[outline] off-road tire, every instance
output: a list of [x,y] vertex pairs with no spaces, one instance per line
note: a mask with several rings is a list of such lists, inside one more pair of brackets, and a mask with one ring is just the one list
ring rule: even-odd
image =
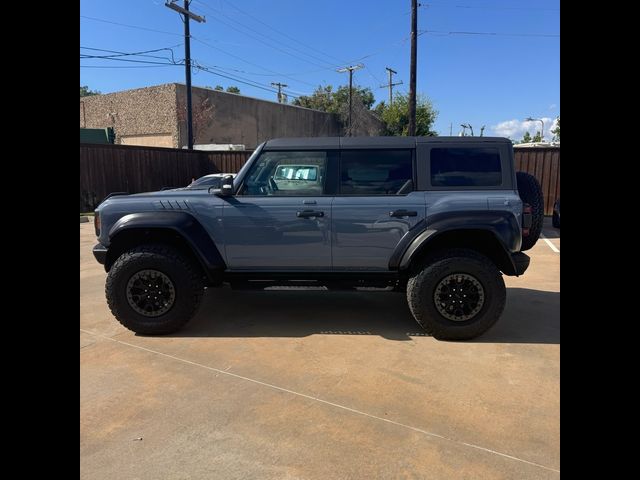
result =
[[560,228],[560,219],[557,214],[557,213],[554,212],[552,218],[552,226],[555,228]]
[[524,251],[532,248],[537,241],[542,231],[544,216],[544,198],[541,186],[536,177],[526,172],[516,171],[517,185],[519,195],[522,201],[530,205],[532,210],[532,221],[528,236],[523,236],[521,250]]
[[[204,287],[201,269],[182,253],[168,246],[149,244],[136,247],[122,254],[114,263],[107,277],[105,289],[107,301],[111,312],[122,325],[139,334],[153,335],[173,333],[183,327],[195,314],[203,297]],[[158,271],[170,278],[175,290],[175,298],[171,307],[166,313],[155,317],[147,317],[135,311],[129,303],[127,296],[127,286],[130,279],[137,273],[149,269]]]
[[[503,312],[506,300],[506,290],[502,275],[495,265],[486,257],[472,250],[466,249],[450,249],[441,251],[426,259],[425,266],[410,277],[407,286],[407,298],[409,309],[418,323],[427,333],[440,340],[465,340],[474,338],[482,334],[494,325]],[[484,291],[484,302],[478,313],[467,321],[456,321],[448,319],[439,312],[435,305],[434,294],[439,283],[449,275],[459,273],[470,275],[480,283]]]

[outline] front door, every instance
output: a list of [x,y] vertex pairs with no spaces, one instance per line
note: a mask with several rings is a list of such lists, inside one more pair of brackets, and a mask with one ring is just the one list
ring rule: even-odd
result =
[[425,191],[414,191],[413,152],[409,149],[383,149],[357,150],[343,149],[340,158],[340,180],[332,211],[333,249],[333,270],[370,271],[388,271],[390,259],[401,238],[419,222],[425,218]]
[[331,207],[332,195],[324,195],[330,154],[326,151],[265,151],[253,164],[237,194],[228,198],[223,210],[223,217],[227,265],[231,270],[296,271],[329,271],[331,267]]

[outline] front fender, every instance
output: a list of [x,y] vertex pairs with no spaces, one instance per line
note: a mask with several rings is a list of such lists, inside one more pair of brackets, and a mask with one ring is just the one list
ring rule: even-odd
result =
[[129,214],[122,217],[112,226],[108,235],[111,243],[120,233],[134,229],[167,229],[175,231],[186,241],[205,268],[209,270],[225,269],[226,265],[212,238],[196,218],[185,212],[157,211],[159,212],[144,212]]

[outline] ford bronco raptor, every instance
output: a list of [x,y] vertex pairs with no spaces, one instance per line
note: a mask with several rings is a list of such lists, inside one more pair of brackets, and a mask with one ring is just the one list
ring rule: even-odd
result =
[[514,170],[512,141],[503,138],[481,137],[329,137],[276,139],[265,142],[258,147],[235,177],[226,176],[219,189],[180,189],[137,194],[111,194],[95,210],[95,229],[99,242],[92,251],[107,272],[106,295],[111,312],[125,327],[142,334],[167,334],[182,328],[197,312],[205,287],[217,287],[227,282],[232,288],[263,288],[273,286],[317,286],[404,292],[415,320],[428,333],[439,339],[460,340],[479,336],[496,322],[505,307],[506,291],[502,275],[522,275],[528,267],[530,258],[523,252],[536,244],[542,226],[543,202],[541,187],[534,176]]

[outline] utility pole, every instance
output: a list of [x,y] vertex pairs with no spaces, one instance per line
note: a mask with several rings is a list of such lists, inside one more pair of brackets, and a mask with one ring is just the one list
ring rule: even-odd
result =
[[392,96],[392,90],[393,86],[395,86],[403,84],[403,82],[402,81],[395,83],[392,82],[392,78],[393,74],[397,74],[397,72],[388,67],[384,68],[387,70],[388,74],[388,84],[386,85],[381,85],[380,88],[388,88],[389,96],[389,106],[390,104],[391,106],[393,97]]
[[349,124],[348,131],[348,136],[352,136],[352,83],[353,71],[357,70],[364,67],[363,63],[358,65],[345,67],[337,70],[340,73],[349,72],[349,109],[348,126]]
[[417,0],[411,0],[411,42],[410,65],[409,105],[409,111],[408,136],[415,136],[416,132],[416,74],[417,52]]
[[287,84],[283,84],[279,82],[275,83],[276,82],[272,82],[271,85],[277,87],[278,89],[277,97],[278,99],[278,103],[283,103],[282,100],[282,88],[285,88],[289,86]]
[[450,136],[452,136],[452,121],[450,124]]
[[189,6],[190,0],[184,0],[184,8],[180,7],[174,3],[178,0],[172,0],[164,5],[183,15],[185,43],[185,72],[186,82],[187,104],[187,149],[193,150],[192,104],[191,75],[190,38],[189,20],[192,19],[200,23],[206,22],[205,18],[197,15],[189,11]]

